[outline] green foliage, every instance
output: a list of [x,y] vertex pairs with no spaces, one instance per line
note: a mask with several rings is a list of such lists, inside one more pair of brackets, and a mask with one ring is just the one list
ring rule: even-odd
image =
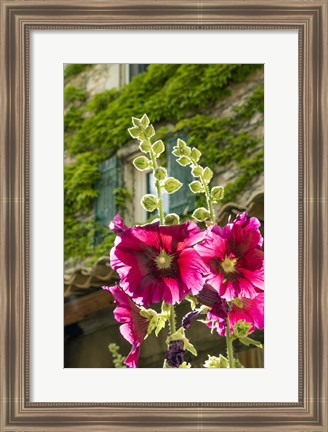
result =
[[79,74],[91,66],[93,66],[90,64],[70,64],[64,68],[64,81],[66,82],[68,79],[78,75]]
[[112,344],[109,344],[108,348],[112,356],[113,362],[115,368],[126,368],[126,366],[124,364],[126,357],[122,356],[119,351],[120,351],[120,347],[116,344],[114,343],[110,343]]
[[[250,98],[224,118],[217,119],[209,115],[200,115],[199,111],[206,107],[210,113],[210,108],[221,98],[229,94],[231,83],[241,82],[251,73],[264,65],[226,65],[154,64],[149,66],[146,72],[135,77],[130,84],[119,90],[109,90],[97,95],[83,106],[85,90],[65,87],[66,111],[64,123],[65,131],[65,150],[76,159],[74,163],[65,167],[65,257],[78,256],[82,259],[92,255],[97,258],[103,254],[108,254],[111,239],[109,230],[105,228],[104,244],[109,241],[104,248],[100,244],[95,250],[92,238],[92,228],[88,237],[84,234],[87,227],[73,221],[82,213],[86,213],[92,209],[93,201],[97,194],[94,186],[99,177],[98,165],[131,140],[127,130],[131,125],[131,116],[141,117],[147,111],[151,117],[151,121],[160,125],[154,139],[166,139],[173,134],[178,137],[181,132],[188,134],[188,145],[197,147],[202,153],[202,163],[216,172],[217,167],[234,162],[240,174],[233,182],[225,186],[225,195],[223,202],[231,201],[252,182],[254,175],[263,171],[263,153],[255,151],[258,141],[248,126],[248,132],[239,133],[246,122],[257,112],[263,113],[263,86],[258,87]],[[68,65],[65,70],[65,80],[82,72],[91,65]],[[121,212],[128,197],[118,192],[115,199],[122,202],[118,204]],[[203,196],[197,193],[197,206],[204,206]],[[166,157],[163,152],[161,159]]]

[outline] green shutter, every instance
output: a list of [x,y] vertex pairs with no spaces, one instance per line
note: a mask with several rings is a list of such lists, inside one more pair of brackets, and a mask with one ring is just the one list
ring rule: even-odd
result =
[[[195,195],[190,190],[188,185],[193,181],[190,166],[180,166],[176,161],[176,157],[172,154],[173,146],[175,146],[178,138],[172,138],[167,141],[168,172],[169,176],[175,177],[183,183],[183,185],[178,191],[171,195],[169,195],[169,213],[175,213],[181,215],[192,212],[195,206]],[[187,142],[187,136],[181,136],[179,137]]]
[[116,156],[111,157],[111,158],[104,161],[100,164],[99,168],[101,175],[100,179],[98,181],[96,186],[99,191],[99,194],[96,200],[95,205],[95,218],[98,223],[103,226],[107,226],[110,221],[112,220],[116,213],[115,197],[114,194],[115,189],[119,187],[119,171],[118,160]]

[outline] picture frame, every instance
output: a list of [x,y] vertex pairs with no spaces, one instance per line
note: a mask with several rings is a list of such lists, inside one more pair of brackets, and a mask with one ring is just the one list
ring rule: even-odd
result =
[[[162,432],[170,427],[177,431],[282,431],[323,432],[328,429],[328,371],[327,300],[328,277],[326,268],[328,239],[326,229],[328,207],[327,157],[328,153],[327,101],[328,87],[328,5],[326,0],[248,1],[239,0],[175,1],[128,1],[104,0],[95,2],[75,1],[27,0],[23,2],[3,0],[1,4],[1,162],[1,308],[2,324],[0,328],[1,351],[0,361],[1,381],[0,385],[1,397],[0,423],[2,431],[82,431],[122,431],[150,429]],[[299,303],[299,401],[294,403],[119,403],[66,403],[30,402],[29,327],[30,318],[29,297],[30,242],[29,215],[30,200],[29,129],[29,80],[30,30],[91,29],[95,28],[174,30],[186,29],[267,30],[297,29],[299,38]]]

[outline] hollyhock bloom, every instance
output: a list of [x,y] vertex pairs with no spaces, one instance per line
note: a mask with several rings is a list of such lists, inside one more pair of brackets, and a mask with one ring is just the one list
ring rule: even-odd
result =
[[195,294],[200,291],[204,283],[203,274],[207,269],[203,261],[193,246],[204,238],[204,232],[200,230],[194,222],[188,222],[184,224],[167,226],[161,226],[157,222],[148,225],[131,227],[120,234],[116,239],[115,244],[110,253],[110,261],[112,268],[117,271],[121,279],[120,286],[139,304],[146,306],[162,301],[168,304],[174,304],[184,299],[187,294]]
[[223,228],[216,225],[207,229],[204,241],[194,247],[202,257],[209,269],[206,275],[206,282],[213,286],[217,291],[219,295],[229,301],[236,297],[252,298],[264,290],[264,254],[260,247],[263,241],[259,228],[259,221],[255,218],[247,219],[247,212],[236,217],[235,221],[229,223]]
[[176,340],[169,343],[169,349],[166,354],[166,358],[167,362],[170,367],[177,368],[184,363],[184,356],[185,352],[184,348],[184,344],[182,340]]
[[141,310],[119,286],[116,285],[112,287],[104,286],[102,288],[112,294],[117,304],[117,306],[114,311],[114,316],[117,321],[122,324],[120,327],[120,332],[122,335],[132,346],[131,350],[125,361],[126,365],[132,368],[136,368],[137,366],[140,353],[140,346],[146,337],[151,320],[151,318],[140,315]]

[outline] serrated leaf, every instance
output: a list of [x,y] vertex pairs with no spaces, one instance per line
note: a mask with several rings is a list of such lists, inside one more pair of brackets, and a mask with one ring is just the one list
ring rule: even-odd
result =
[[149,168],[151,163],[149,159],[148,159],[144,156],[140,156],[133,160],[133,164],[137,170],[138,169],[139,171],[143,171]]
[[157,140],[152,146],[152,148],[155,154],[158,156],[165,151],[165,147],[163,141],[161,140]]
[[198,193],[203,192],[204,189],[203,188],[202,184],[198,181],[193,181],[193,182],[189,184],[189,186],[190,190],[194,193]]
[[158,206],[158,202],[157,198],[153,195],[151,194],[147,194],[142,197],[141,203],[145,210],[146,210],[149,212],[151,212],[155,210]]
[[191,152],[191,157],[196,164],[199,160],[201,156],[201,152],[196,148],[193,148]]
[[141,132],[139,128],[140,127],[131,127],[133,128],[129,128],[128,131],[131,136],[131,137],[135,138],[139,138],[141,134]]
[[145,130],[145,136],[149,139],[155,135],[155,130],[153,126],[151,125],[149,125]]
[[207,184],[209,183],[213,176],[213,172],[210,168],[206,167],[203,172],[203,176],[204,180]]
[[186,166],[190,164],[191,162],[189,158],[190,157],[183,156],[178,159],[177,160],[178,163],[182,166]]
[[147,115],[145,113],[140,120],[141,124],[142,125],[144,129],[149,125],[150,121]]
[[206,208],[202,207],[200,207],[193,212],[192,217],[197,220],[200,221],[204,221],[209,218],[210,218],[210,214],[208,210]]
[[168,193],[170,194],[176,192],[182,185],[182,183],[178,180],[172,177],[168,177],[165,181],[163,185],[164,190]]

